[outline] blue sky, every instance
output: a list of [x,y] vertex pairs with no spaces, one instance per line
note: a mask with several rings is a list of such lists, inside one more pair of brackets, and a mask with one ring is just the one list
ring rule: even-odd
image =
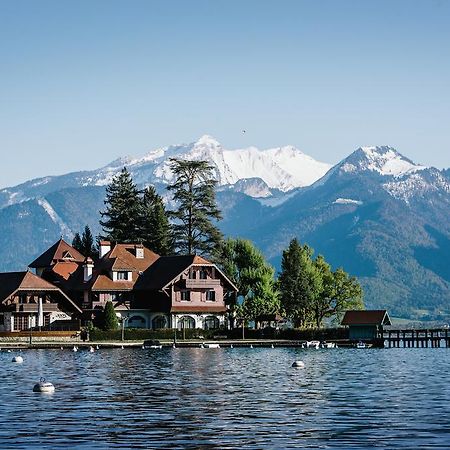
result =
[[358,1],[260,1],[131,0],[127,1],[0,0],[0,150],[2,166],[0,186],[12,185],[38,176],[99,167],[122,155],[140,155],[157,146],[193,141],[205,133],[214,136],[227,148],[255,145],[261,147],[293,144],[317,159],[335,163],[361,145],[391,145],[416,162],[443,167],[449,167],[450,78],[450,1]]

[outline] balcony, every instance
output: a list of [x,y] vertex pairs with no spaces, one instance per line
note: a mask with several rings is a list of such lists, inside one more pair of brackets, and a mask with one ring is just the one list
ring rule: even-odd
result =
[[183,283],[185,288],[195,289],[196,288],[213,288],[217,286],[220,286],[222,280],[218,279],[185,279],[181,281]]
[[[34,313],[38,314],[38,305],[33,303],[26,303],[22,304],[16,304],[14,305],[15,307],[14,311],[17,312]],[[44,313],[51,312],[56,312],[60,311],[57,304],[55,303],[45,303],[41,306],[43,306],[43,311]]]

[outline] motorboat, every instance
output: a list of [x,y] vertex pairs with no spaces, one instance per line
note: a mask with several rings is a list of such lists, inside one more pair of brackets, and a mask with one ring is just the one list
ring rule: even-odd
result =
[[217,343],[207,343],[203,344],[204,346],[204,348],[220,348],[220,345]]
[[361,341],[360,341],[356,344],[356,348],[361,349],[365,349],[369,347],[366,345],[367,344]]
[[162,347],[162,346],[159,340],[146,340],[145,342],[144,340],[143,347],[145,349],[161,349]]

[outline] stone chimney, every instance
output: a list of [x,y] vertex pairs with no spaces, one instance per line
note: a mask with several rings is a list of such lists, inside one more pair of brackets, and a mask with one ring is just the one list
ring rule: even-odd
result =
[[135,246],[135,255],[137,259],[144,259],[144,247],[142,244],[138,244],[136,245]]
[[99,243],[100,249],[100,255],[99,253],[100,258],[103,258],[111,249],[111,243],[108,241],[100,241],[100,245]]
[[94,264],[93,260],[89,257],[87,257],[84,262],[83,266],[84,272],[84,282],[88,282],[92,277],[93,270],[94,266]]

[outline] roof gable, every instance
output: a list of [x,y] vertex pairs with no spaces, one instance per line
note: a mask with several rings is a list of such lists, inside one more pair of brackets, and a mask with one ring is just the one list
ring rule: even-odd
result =
[[135,254],[136,244],[116,244],[100,261],[99,265],[106,270],[119,270],[142,271],[146,270],[151,265],[159,258],[159,255],[147,248],[142,246],[144,257],[142,258],[137,258]]
[[348,310],[345,314],[341,323],[343,325],[391,325],[391,321],[387,312],[387,310]]
[[51,266],[58,261],[69,261],[78,263],[82,263],[85,258],[83,255],[70,245],[61,238],[61,239],[39,256],[28,266],[34,268],[50,267]]
[[174,256],[162,256],[145,271],[136,284],[136,288],[143,290],[159,290],[164,288],[179,276],[183,272],[193,265],[206,265],[213,266],[220,275],[233,289],[237,290],[233,284],[216,265],[202,257],[197,255],[178,255]]

